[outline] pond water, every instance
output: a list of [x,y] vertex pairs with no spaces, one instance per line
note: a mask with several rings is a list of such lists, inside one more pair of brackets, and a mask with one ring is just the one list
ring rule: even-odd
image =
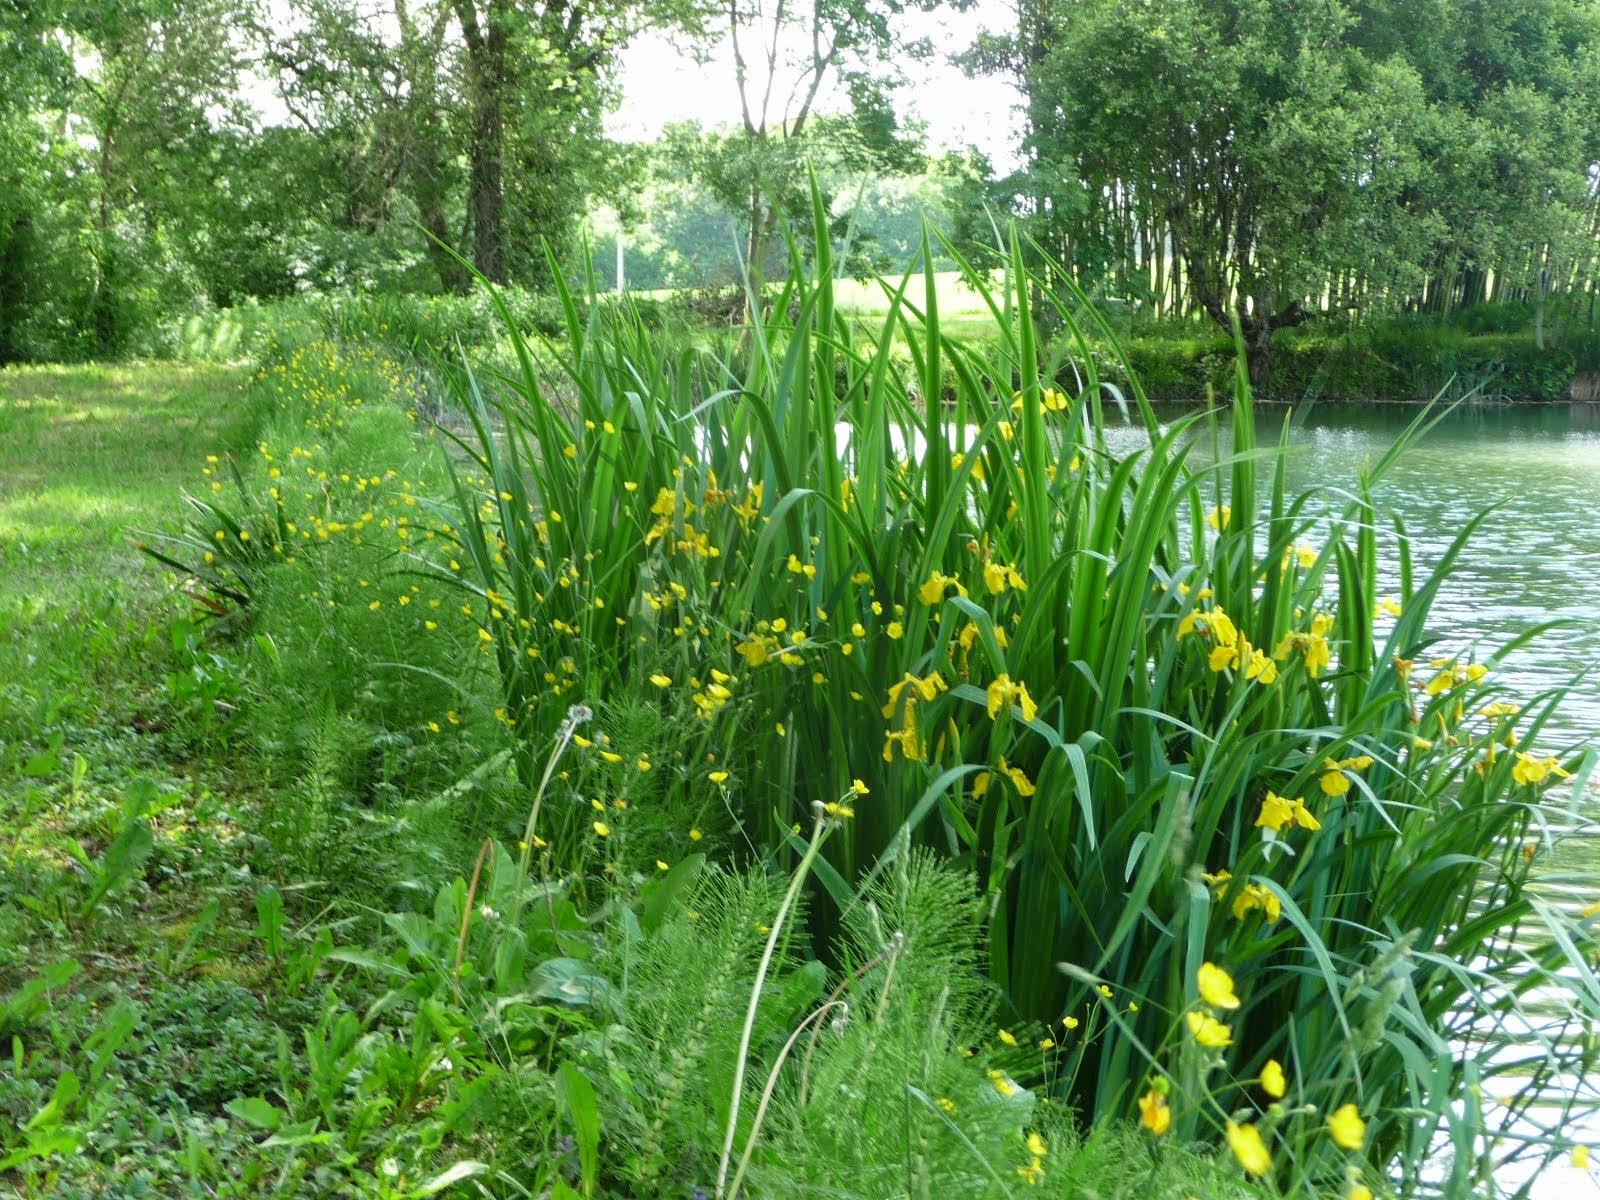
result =
[[[1433,609],[1432,630],[1443,637],[1440,654],[1474,649],[1484,658],[1517,634],[1548,620],[1567,622],[1510,655],[1496,677],[1525,700],[1579,678],[1540,742],[1550,750],[1600,738],[1600,532],[1600,406],[1484,407],[1459,407],[1404,457],[1373,493],[1381,514],[1398,513],[1406,524],[1418,577],[1437,563],[1461,529],[1484,509],[1492,510]],[[1350,487],[1365,463],[1375,461],[1417,415],[1413,406],[1316,406],[1294,415],[1291,492],[1318,485]],[[1600,898],[1600,839],[1570,837],[1543,860],[1543,895],[1572,910]],[[1533,1182],[1531,1196],[1543,1200],[1600,1196],[1597,1179],[1562,1162],[1547,1169]],[[1258,442],[1276,444],[1287,413],[1281,407],[1258,411]],[[1572,1135],[1600,1148],[1599,1099]],[[1108,430],[1115,449],[1125,452],[1144,442],[1143,430]],[[1511,1191],[1527,1178],[1527,1170],[1509,1169],[1495,1182]]]
[[[1600,406],[1459,407],[1403,458],[1374,492],[1381,513],[1398,513],[1406,524],[1418,573],[1437,562],[1463,527],[1484,510],[1492,511],[1434,609],[1435,624],[1453,650],[1474,643],[1484,655],[1529,626],[1556,618],[1570,623],[1515,654],[1503,680],[1528,697],[1569,680],[1600,661],[1600,427]],[[1413,406],[1316,406],[1294,418],[1291,490],[1318,485],[1351,487],[1363,465],[1383,454],[1417,414]],[[1567,740],[1600,735],[1600,671],[1581,681],[1562,708],[1559,732]],[[1287,413],[1282,408],[1263,408],[1257,415],[1259,441],[1275,444]]]

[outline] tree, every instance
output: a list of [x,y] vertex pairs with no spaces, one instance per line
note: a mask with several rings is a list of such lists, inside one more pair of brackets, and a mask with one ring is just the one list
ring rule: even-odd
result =
[[0,170],[5,176],[0,192],[0,356],[118,354],[179,296],[193,296],[184,244],[197,233],[199,199],[215,191],[218,140],[239,125],[238,77],[245,55],[232,31],[249,13],[249,0],[47,0],[41,4],[0,4],[0,76],[8,84],[0,98]]
[[494,281],[539,282],[547,270],[542,246],[568,247],[589,194],[609,181],[617,163],[603,132],[603,115],[614,97],[609,81],[617,52],[629,37],[648,26],[698,26],[698,0],[385,0],[380,11],[351,0],[295,0],[303,31],[270,51],[286,101],[306,129],[335,136],[352,189],[352,218],[384,219],[403,198],[431,237],[427,251],[444,288],[466,286],[448,249],[468,252],[477,270]]
[[1025,0],[1015,35],[980,45],[977,65],[1017,70],[1027,96],[1029,164],[1024,186],[1045,243],[1088,281],[1202,311],[1225,329],[1237,320],[1247,339],[1253,374],[1266,368],[1272,334],[1331,304],[1378,308],[1423,293],[1467,262],[1510,278],[1547,257],[1577,226],[1587,170],[1597,157],[1594,131],[1596,4],[1543,0],[1424,4],[1328,0],[1311,6],[1264,0],[1179,0],[1159,5],[1129,5],[1107,0]]
[[25,326],[34,303],[33,268],[38,236],[36,223],[46,174],[46,134],[37,112],[59,107],[69,88],[72,74],[70,57],[61,41],[53,36],[59,16],[54,4],[40,3],[36,5],[0,5],[0,367],[25,357]]
[[[277,71],[280,95],[306,138],[294,147],[304,162],[304,214],[316,222],[369,239],[392,230],[430,264],[440,289],[465,290],[470,278],[454,255],[470,252],[471,212],[465,201],[463,86],[459,58],[449,40],[454,10],[438,1],[414,8],[407,0],[389,0],[381,11],[360,7],[348,0],[297,0],[295,29],[286,36],[262,30],[266,59]],[[358,263],[329,261],[322,269],[337,283]],[[427,235],[416,239],[410,231],[413,220]]]
[[[746,236],[745,259],[756,281],[764,274],[785,200],[804,194],[804,161],[823,144],[860,165],[900,172],[921,167],[920,145],[902,129],[889,98],[895,85],[903,79],[902,64],[927,57],[932,51],[925,41],[908,41],[896,32],[907,12],[935,10],[942,0],[813,0],[809,6],[791,6],[786,0],[728,0],[720,30],[732,51],[740,111],[739,145],[721,141],[704,160],[708,185],[742,210]],[[826,139],[812,138],[820,101],[831,88],[848,98],[847,114],[830,121]]]
[[94,190],[90,248],[95,267],[88,304],[98,353],[118,352],[128,338],[134,275],[165,257],[169,221],[181,224],[189,201],[212,183],[210,146],[219,126],[239,114],[239,76],[245,62],[243,47],[233,32],[248,18],[249,0],[116,0],[110,3],[85,3],[77,8],[74,31],[93,53],[92,65],[79,73],[77,111],[86,119],[93,143]]

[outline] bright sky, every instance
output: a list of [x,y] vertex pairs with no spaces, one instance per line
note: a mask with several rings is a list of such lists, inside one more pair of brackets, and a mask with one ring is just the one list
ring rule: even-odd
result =
[[[905,18],[907,36],[929,38],[941,57],[916,68],[899,101],[928,127],[928,138],[935,148],[961,149],[970,144],[987,154],[999,174],[1016,165],[1021,136],[1015,88],[998,78],[970,79],[941,58],[972,45],[980,28],[1005,30],[1016,17],[1004,0],[980,0],[963,13],[913,14]],[[622,55],[623,104],[607,125],[613,136],[626,140],[653,140],[667,123],[695,119],[708,126],[739,121],[739,106],[731,53],[725,46],[711,63],[699,66],[660,36],[646,36],[633,42]]]

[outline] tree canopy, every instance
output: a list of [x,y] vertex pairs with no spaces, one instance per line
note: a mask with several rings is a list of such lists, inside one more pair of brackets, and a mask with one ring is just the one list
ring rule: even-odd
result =
[[1085,280],[1177,309],[1203,311],[1224,327],[1237,320],[1259,354],[1273,331],[1327,307],[1369,310],[1480,299],[1490,271],[1504,287],[1574,271],[1595,243],[1595,167],[1600,161],[1600,6],[1586,0],[1476,0],[1472,3],[1335,0],[1310,6],[1266,0],[1179,0],[1158,4],[1095,0],[1026,0],[1016,30],[984,40],[970,58],[981,69],[1014,71],[1024,93],[1028,123],[1026,166],[1012,182],[1045,245]]
[[[334,287],[459,292],[471,281],[464,260],[492,280],[542,288],[555,268],[576,273],[598,210],[615,211],[636,250],[636,283],[708,283],[785,270],[785,223],[803,232],[808,169],[823,182],[853,269],[909,262],[921,217],[984,228],[985,164],[971,155],[933,156],[897,89],[938,51],[907,33],[909,17],[965,0],[607,0],[0,0],[0,360],[149,353],[159,321],[189,309]],[[1319,314],[1441,312],[1484,300],[1596,297],[1600,213],[1600,0],[1170,0],[1016,0],[1014,25],[985,35],[964,57],[972,70],[1007,73],[1019,87],[1027,125],[1019,167],[987,190],[993,216],[1013,216],[1082,285],[1160,314],[1241,325],[1259,367],[1277,330]],[[669,128],[652,146],[624,146],[606,137],[605,117],[620,98],[620,51],[642,31],[667,31],[707,65],[723,52],[728,110],[723,124]],[[266,92],[282,118],[264,126],[257,101]]]

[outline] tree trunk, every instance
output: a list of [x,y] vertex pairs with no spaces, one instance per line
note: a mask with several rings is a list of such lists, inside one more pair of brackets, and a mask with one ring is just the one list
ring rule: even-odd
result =
[[478,92],[474,116],[470,176],[471,207],[474,227],[474,262],[477,269],[492,282],[501,283],[505,281],[503,221],[503,115],[500,96],[493,84],[484,84]]
[[32,215],[25,212],[6,223],[0,230],[0,368],[20,360],[22,353],[20,331],[28,302],[27,285],[30,250],[29,244],[33,230]]
[[1260,387],[1269,380],[1272,358],[1271,338],[1277,330],[1299,326],[1310,317],[1301,300],[1296,299],[1287,308],[1279,310],[1269,303],[1258,302],[1255,312],[1246,316],[1242,310],[1242,301],[1236,315],[1245,344],[1246,367],[1252,387]]
[[116,269],[116,257],[112,242],[112,224],[110,191],[112,183],[112,138],[109,127],[101,134],[97,168],[98,195],[97,216],[97,241],[95,249],[95,275],[89,303],[89,320],[93,330],[97,356],[108,357],[120,349],[113,297]]
[[1248,374],[1252,387],[1259,387],[1266,381],[1271,365],[1271,340],[1272,326],[1265,321],[1256,331],[1246,336],[1246,363]]
[[455,0],[467,50],[468,85],[472,108],[472,141],[469,176],[469,204],[474,230],[474,267],[492,282],[502,283],[506,281],[503,168],[505,147],[504,126],[504,92],[506,85],[507,28],[502,0],[491,0],[480,24],[474,0]]

